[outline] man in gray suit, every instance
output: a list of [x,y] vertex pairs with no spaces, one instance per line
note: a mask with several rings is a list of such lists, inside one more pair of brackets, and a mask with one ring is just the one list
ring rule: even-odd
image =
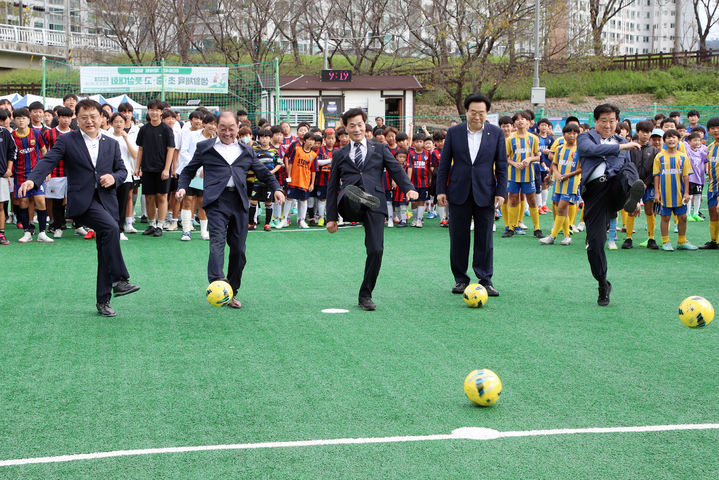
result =
[[[182,171],[178,184],[177,199],[182,200],[190,183],[198,169],[202,166],[204,174],[204,184],[203,207],[207,214],[210,237],[210,250],[208,264],[208,280],[212,282],[218,280],[226,280],[233,289],[234,295],[229,304],[231,308],[241,308],[241,303],[237,297],[243,270],[246,263],[245,246],[248,229],[249,202],[246,185],[247,172],[251,170],[273,191],[275,201],[283,203],[285,198],[275,177],[256,157],[253,148],[236,140],[239,129],[237,117],[231,112],[221,112],[218,122],[218,136],[198,143],[193,159]],[[225,241],[229,245],[230,251],[227,277],[223,274]]]
[[345,112],[342,116],[342,121],[351,139],[350,143],[333,154],[332,167],[327,189],[327,230],[331,233],[337,232],[339,214],[344,220],[363,222],[365,233],[365,243],[367,255],[363,281],[360,288],[358,302],[359,307],[367,311],[375,310],[376,306],[372,300],[372,293],[380,270],[383,252],[383,235],[386,210],[382,207],[385,197],[385,191],[382,180],[385,169],[410,201],[418,199],[418,194],[400,164],[391,153],[386,145],[366,140],[365,135],[366,112],[358,107]]

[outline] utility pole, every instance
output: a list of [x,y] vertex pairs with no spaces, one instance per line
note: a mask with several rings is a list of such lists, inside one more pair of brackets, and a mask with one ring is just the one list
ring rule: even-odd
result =
[[546,90],[544,87],[540,87],[539,72],[539,63],[541,59],[540,44],[540,0],[535,0],[535,11],[534,34],[535,45],[534,68],[533,86],[531,90],[531,102],[535,108],[543,109],[545,102]]
[[70,2],[72,0],[65,0],[64,3],[65,10],[64,13],[65,33],[66,53],[65,57],[68,63],[71,61],[71,25]]

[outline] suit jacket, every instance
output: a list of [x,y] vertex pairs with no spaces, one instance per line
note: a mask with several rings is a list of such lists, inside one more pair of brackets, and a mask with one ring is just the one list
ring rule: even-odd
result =
[[350,151],[352,143],[341,148],[333,153],[332,166],[327,188],[327,221],[338,221],[338,192],[347,185],[356,185],[362,187],[364,191],[380,199],[380,207],[372,211],[381,214],[387,215],[385,192],[383,184],[383,175],[385,169],[389,172],[390,176],[404,193],[415,189],[406,174],[402,166],[391,153],[388,147],[384,144],[368,140],[366,157],[361,171],[356,167],[354,160],[350,158]]
[[273,191],[282,190],[274,175],[257,159],[254,151],[250,146],[240,143],[240,155],[230,165],[214,147],[218,138],[214,137],[198,143],[193,157],[189,164],[185,166],[180,175],[178,183],[178,189],[187,189],[190,182],[194,177],[198,169],[202,166],[204,174],[204,182],[203,207],[209,205],[218,199],[226,187],[231,175],[242,200],[242,205],[245,211],[249,211],[249,199],[247,195],[246,180],[248,170],[254,171],[260,181],[264,183]]
[[[68,182],[67,193],[67,216],[72,219],[86,212],[90,205],[96,189],[100,201],[104,208],[115,218],[119,218],[119,210],[116,192],[116,186],[124,182],[128,174],[121,157],[119,143],[106,135],[100,133],[99,150],[96,164],[94,168],[81,131],[77,130],[59,136],[55,144],[38,162],[28,178],[37,186],[41,185],[49,173],[63,160],[65,173]],[[100,176],[110,173],[116,181],[111,187],[105,188],[100,185]]]
[[629,151],[619,149],[619,144],[626,143],[627,139],[615,134],[613,137],[617,143],[607,144],[602,144],[600,135],[593,129],[578,135],[577,148],[578,163],[582,169],[582,187],[584,188],[588,180],[592,173],[602,162],[606,162],[606,174],[610,177],[615,175],[622,167],[627,162],[631,162]]
[[481,144],[474,163],[471,162],[467,132],[467,123],[465,122],[448,129],[440,160],[437,177],[437,194],[446,194],[449,202],[455,204],[464,204],[467,200],[471,188],[475,205],[483,207],[494,206],[494,197],[504,197],[507,193],[508,167],[504,132],[498,127],[485,121]]

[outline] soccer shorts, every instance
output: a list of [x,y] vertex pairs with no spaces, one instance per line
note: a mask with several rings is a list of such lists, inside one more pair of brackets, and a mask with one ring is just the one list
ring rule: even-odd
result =
[[0,203],[7,202],[10,200],[10,179],[0,177]]
[[685,215],[687,212],[687,206],[685,205],[680,206],[676,207],[665,207],[663,204],[660,211],[660,216],[670,216],[673,214],[678,216],[681,215]]
[[387,202],[392,202],[393,198],[393,194],[392,190],[386,190],[385,193],[385,198]]
[[297,187],[290,187],[288,191],[288,197],[292,199],[300,200],[308,200],[310,191]]
[[579,201],[579,195],[575,194],[560,194],[556,193],[552,195],[552,202],[557,203],[561,201],[565,201],[571,204],[577,204]]
[[250,192],[250,199],[254,201],[263,202],[272,202],[272,194],[269,190],[266,184],[258,183],[253,185]]
[[198,189],[193,187],[188,187],[187,192],[186,190],[186,195],[192,197],[202,197],[204,192],[202,189]]
[[319,200],[326,200],[327,196],[327,185],[321,185],[316,187],[316,195]]
[[27,198],[36,196],[45,195],[45,186],[43,182],[40,186],[26,192],[25,196],[20,196],[18,193],[19,187],[20,189],[21,184],[16,184],[14,189],[14,193],[16,198]]
[[427,201],[429,198],[429,188],[417,188],[416,190],[418,193],[418,199],[414,201],[420,202],[421,201]]
[[707,203],[708,207],[716,207],[719,203],[719,193],[715,192],[711,193],[712,192],[708,193],[708,201]]
[[176,177],[170,177],[170,184],[169,191],[172,192],[176,192],[178,188],[178,180],[180,180]]
[[393,207],[398,208],[396,207],[404,206],[408,205],[408,202],[405,200],[401,201],[393,201],[392,203]]
[[67,189],[67,177],[54,177],[49,180],[45,183],[46,191],[46,198],[51,199],[64,199],[66,195]]
[[508,183],[507,192],[511,194],[517,194],[522,193],[527,194],[531,194],[535,193],[535,187],[534,182],[521,182],[509,181]]
[[698,184],[690,182],[689,183],[689,190],[688,190],[690,195],[701,195],[703,190],[703,184]]
[[538,162],[534,162],[533,164],[534,172],[534,192],[536,193],[541,192],[542,188],[542,175],[541,168]]
[[142,179],[142,193],[146,195],[168,194],[170,190],[170,179],[162,180],[160,172],[143,172]]
[[646,188],[641,201],[645,203],[650,201],[654,202],[655,192],[654,188]]

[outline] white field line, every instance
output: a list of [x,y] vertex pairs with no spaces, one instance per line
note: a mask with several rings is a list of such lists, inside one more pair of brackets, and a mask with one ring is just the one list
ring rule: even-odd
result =
[[564,429],[513,431],[502,432],[492,429],[477,427],[465,427],[456,429],[450,434],[415,436],[399,436],[364,438],[345,438],[312,440],[234,444],[159,448],[114,451],[6,460],[0,461],[0,467],[35,464],[56,463],[117,457],[208,451],[245,450],[256,449],[309,447],[316,446],[411,442],[445,440],[490,440],[502,438],[582,434],[635,433],[699,430],[719,430],[719,424],[680,424],[678,425],[666,425]]

